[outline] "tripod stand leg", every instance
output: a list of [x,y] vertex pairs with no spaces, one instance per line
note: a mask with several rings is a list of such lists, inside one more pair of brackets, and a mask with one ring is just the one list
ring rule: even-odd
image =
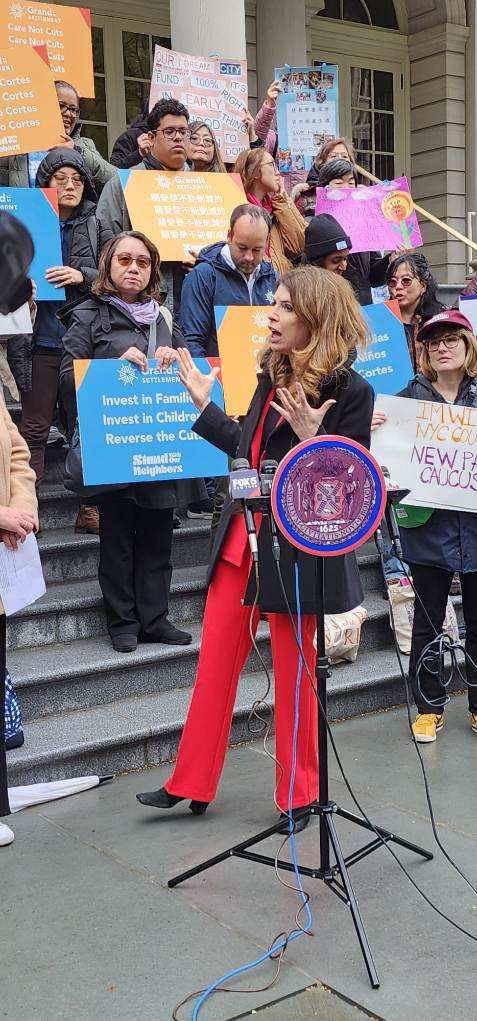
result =
[[353,888],[351,883],[338,836],[331,813],[327,812],[324,817],[335,856],[344,889],[345,889],[354,924],[368,973],[372,988],[379,988],[380,983],[376,968]]
[[346,810],[336,806],[335,811],[339,816],[371,832],[376,832],[388,842],[392,842],[421,856],[426,860],[430,861],[434,858],[433,853],[413,843],[412,843],[381,827],[375,826],[374,828],[369,825],[367,821]]

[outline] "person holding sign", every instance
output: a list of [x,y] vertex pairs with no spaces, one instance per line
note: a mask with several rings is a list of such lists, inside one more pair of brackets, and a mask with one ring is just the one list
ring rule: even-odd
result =
[[290,195],[304,217],[314,216],[316,202],[316,190],[318,177],[321,167],[325,164],[335,159],[345,160],[354,165],[356,161],[356,155],[353,143],[344,138],[344,137],[326,140],[320,148],[315,158],[306,180],[295,185]]
[[[231,457],[245,457],[257,469],[265,457],[280,461],[294,445],[323,431],[347,436],[369,446],[373,396],[370,385],[351,368],[355,347],[366,343],[367,327],[350,286],[338,276],[309,266],[290,271],[278,284],[269,317],[270,333],[250,410],[241,424],[230,418],[209,399],[217,368],[205,376],[196,368],[189,351],[177,351],[182,380],[200,413],[193,429]],[[137,795],[142,804],[169,809],[185,798],[192,798],[191,810],[200,814],[216,794],[225,755],[239,676],[252,646],[249,628],[256,631],[261,611],[269,616],[276,691],[277,804],[286,813],[290,780],[294,693],[298,653],[276,572],[269,529],[265,520],[258,528],[260,590],[258,596],[243,516],[233,514],[233,502],[227,498],[216,534],[208,576],[209,587],[196,682],[173,774],[162,789]],[[316,700],[309,684],[302,685],[293,808],[309,806],[318,793]],[[361,603],[362,591],[355,555],[325,559],[326,612],[342,612]],[[315,598],[315,558],[299,552],[303,651],[312,673],[314,668]],[[279,535],[283,578],[292,611],[297,612],[295,585],[295,553]],[[309,817],[305,816],[299,828],[306,826]]]
[[[452,581],[455,571],[460,575],[463,611],[466,628],[466,668],[471,729],[477,734],[477,514],[444,509],[429,510],[410,507],[407,518],[398,519],[405,527],[400,528],[403,556],[408,563],[416,592],[409,671],[418,713],[412,729],[418,743],[433,743],[444,724],[445,691],[439,682],[436,658],[431,655],[419,662],[424,650],[442,631]],[[477,408],[477,345],[470,322],[459,312],[452,310],[438,313],[420,328],[417,338],[422,347],[420,371],[398,396],[440,404],[445,403],[470,408]],[[385,414],[377,410],[373,417],[373,429],[385,422]],[[469,464],[469,473],[477,490],[477,474]]]
[[226,173],[226,168],[221,156],[216,136],[213,131],[205,121],[196,120],[190,123],[190,132],[189,155],[188,161],[192,170],[199,172],[211,172]]
[[292,268],[292,260],[302,254],[304,243],[305,221],[285,191],[273,157],[263,147],[239,155],[233,171],[240,174],[248,203],[261,206],[270,215],[272,222],[267,255],[277,273],[282,274]]
[[312,217],[305,230],[305,242],[303,262],[343,275],[347,268],[352,243],[350,238],[333,216],[326,214],[321,214]]
[[437,297],[437,284],[432,274],[426,258],[422,253],[410,252],[405,254],[400,254],[390,261],[386,275],[386,280],[391,298],[397,300],[402,318],[412,364],[415,372],[419,372],[422,346],[417,338],[421,325],[445,309]]
[[[191,643],[191,635],[175,627],[167,618],[171,570],[171,554],[174,508],[176,504],[175,483],[163,481],[116,486],[98,496],[100,548],[99,580],[103,596],[109,635],[114,649],[125,654],[134,651],[138,641],[183,645]],[[160,290],[160,258],[156,248],[142,233],[130,231],[122,233],[110,240],[101,254],[98,277],[92,288],[92,297],[76,307],[63,340],[64,350],[60,373],[63,397],[71,418],[77,416],[73,366],[73,359],[111,358],[128,360],[146,372],[148,357],[156,357],[165,365],[170,364],[173,349],[182,339],[169,313],[161,311],[158,301]],[[134,408],[120,408],[120,412],[134,412]]]

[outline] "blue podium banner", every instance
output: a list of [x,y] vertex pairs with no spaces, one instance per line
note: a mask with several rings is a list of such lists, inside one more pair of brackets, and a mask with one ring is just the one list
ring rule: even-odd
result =
[[395,395],[405,387],[414,374],[403,324],[399,312],[399,307],[397,301],[388,301],[383,303],[365,306],[361,308],[372,332],[372,340],[364,355],[356,359],[352,367],[369,382],[376,394]]
[[35,281],[37,288],[36,301],[60,301],[65,299],[65,288],[56,288],[45,279],[46,269],[63,265],[57,195],[57,189],[22,188],[9,188],[0,188],[0,209],[18,218],[30,232],[36,252],[28,275]]
[[[148,362],[148,371],[143,372],[128,360],[76,360],[74,365],[84,481],[85,485],[164,481],[221,476],[228,474],[227,456],[193,432],[192,427],[199,415],[179,377],[176,364],[165,370],[158,370],[154,359]],[[210,398],[223,409],[223,391],[216,379]],[[211,367],[207,359],[197,359],[196,365],[207,374]]]

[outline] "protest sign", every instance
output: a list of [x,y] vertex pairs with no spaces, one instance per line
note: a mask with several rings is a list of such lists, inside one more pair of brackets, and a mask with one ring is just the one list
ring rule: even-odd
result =
[[397,301],[387,301],[382,303],[365,306],[361,309],[366,318],[372,333],[371,343],[363,354],[358,356],[352,367],[368,381],[376,393],[393,395],[405,387],[414,374],[404,329]]
[[8,49],[0,47],[0,157],[32,152],[58,145],[60,139],[64,134],[64,128],[59,109],[54,81],[49,65],[45,47]]
[[133,170],[119,170],[120,177],[131,222],[134,229],[145,233],[158,247],[162,261],[182,261],[191,247],[197,250],[212,243],[225,240],[228,232],[231,213],[236,206],[247,201],[239,175],[215,173],[173,172],[137,169]]
[[366,187],[350,188],[317,188],[315,214],[326,213],[334,216],[352,240],[352,253],[380,250],[394,250],[398,243],[406,248],[415,248],[422,245],[422,238],[407,179],[403,176],[392,181]]
[[0,314],[0,337],[23,334],[26,335],[32,334],[33,330],[29,306],[27,302],[13,312],[5,314]]
[[248,134],[243,125],[243,117],[248,105],[247,62],[243,60],[232,60],[212,59],[186,54],[156,45],[150,92],[150,110],[160,98],[174,98],[180,101],[188,108],[191,121],[198,120],[206,122],[216,135],[223,161],[234,163],[239,153],[249,145]]
[[[155,360],[150,360],[144,373],[128,360],[99,359],[74,361],[84,483],[88,485],[160,481],[222,476],[228,474],[227,456],[193,432],[192,427],[199,415],[179,377],[178,366],[172,365],[168,370],[158,370]],[[211,395],[212,400],[223,408],[223,397],[220,385],[216,380]],[[195,362],[201,371],[208,373],[211,365],[204,358]]]
[[283,67],[275,69],[275,78],[280,81],[282,88],[277,104],[278,149],[277,156],[279,171],[284,174],[310,170],[315,156],[323,142],[339,135],[338,66],[319,62],[313,67]]
[[393,486],[410,490],[404,501],[406,505],[475,512],[477,496],[477,408],[455,406],[440,402],[422,401],[401,397],[379,396],[375,407],[385,412],[388,420],[373,432],[371,450],[381,466],[388,468]]
[[257,376],[260,354],[267,342],[269,334],[268,316],[269,306],[215,306],[215,314],[225,407],[228,414],[234,416],[246,414],[257,384]]
[[35,254],[28,274],[37,284],[37,301],[59,301],[65,298],[64,288],[56,288],[45,279],[45,273],[48,268],[63,265],[60,233],[57,189],[2,188],[0,192],[0,209],[17,217],[28,229],[34,242]]
[[0,20],[0,52],[9,46],[24,54],[27,47],[46,46],[48,59],[51,69],[53,80],[63,80],[72,83],[82,97],[95,97],[94,86],[91,23],[91,11],[82,7],[74,7],[45,3],[30,4],[20,0],[6,0],[7,11]]
[[474,333],[477,334],[477,294],[471,295],[461,295],[459,298],[459,310],[471,323]]

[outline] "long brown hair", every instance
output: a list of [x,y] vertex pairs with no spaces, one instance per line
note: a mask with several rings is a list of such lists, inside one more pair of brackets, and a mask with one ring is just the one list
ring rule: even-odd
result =
[[152,297],[160,301],[161,293],[160,256],[157,248],[143,233],[136,231],[124,231],[109,240],[105,245],[100,256],[98,270],[98,275],[91,288],[93,294],[100,296],[118,296],[118,291],[111,278],[111,262],[120,241],[126,238],[134,238],[142,242],[146,248],[151,259],[151,272],[149,282],[136,298],[140,301]]
[[347,150],[351,163],[355,165],[356,159],[356,154],[354,146],[352,142],[343,137],[338,137],[324,142],[320,148],[314,160],[315,166],[317,170],[328,161],[329,155],[337,145],[343,145]]
[[348,282],[337,274],[309,265],[304,265],[285,274],[279,282],[289,290],[291,302],[296,315],[309,330],[309,341],[305,349],[287,354],[275,352],[268,346],[262,354],[261,365],[269,374],[275,387],[289,387],[294,381],[299,380],[312,404],[317,403],[324,380],[343,370],[353,349],[364,350],[370,340],[370,332],[360,307]]
[[[214,132],[206,122],[201,120],[197,120],[189,123],[189,127],[191,136],[201,128],[206,128],[212,140],[214,147],[214,154],[211,162],[206,172],[215,172],[226,173],[226,168],[221,156],[216,136]],[[193,160],[188,161],[193,167]]]
[[[467,377],[472,378],[477,378],[477,341],[472,332],[462,327],[458,328],[452,327],[452,324],[446,324],[442,323],[439,327],[439,332],[448,332],[449,327],[452,333],[461,338],[464,342],[466,350],[464,365],[464,370]],[[423,375],[432,382],[436,381],[438,377],[436,372],[431,365],[429,355],[428,342],[430,337],[427,333],[423,342],[420,364],[419,368]]]
[[246,195],[251,192],[253,184],[260,176],[260,172],[264,157],[269,155],[267,150],[262,147],[246,151],[239,153],[233,171],[240,174]]

